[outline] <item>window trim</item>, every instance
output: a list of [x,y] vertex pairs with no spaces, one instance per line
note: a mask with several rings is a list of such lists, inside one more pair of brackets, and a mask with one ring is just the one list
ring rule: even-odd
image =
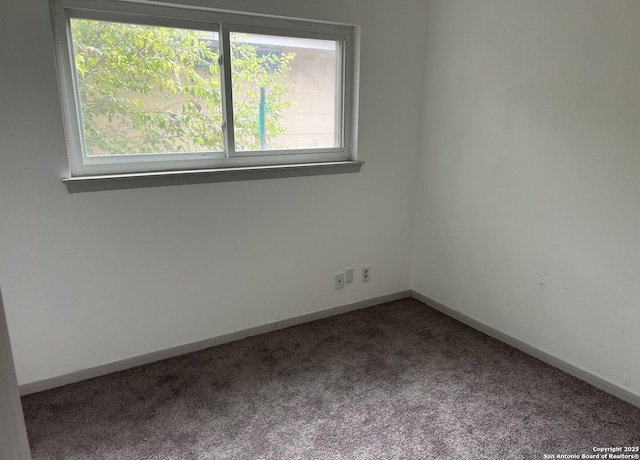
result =
[[[226,168],[245,168],[344,162],[357,162],[357,125],[359,46],[359,26],[352,25],[227,11],[204,7],[172,3],[154,3],[144,0],[50,0],[59,86],[69,161],[69,179],[89,177],[138,174],[141,178],[151,173],[190,171],[216,171]],[[204,30],[217,32],[220,38],[222,61],[221,90],[224,95],[222,109],[227,121],[224,152],[191,152],[127,155],[86,156],[72,45],[70,18],[82,18]],[[336,117],[336,126],[340,126],[341,146],[336,148],[236,151],[234,139],[232,93],[225,88],[231,80],[229,32],[248,32],[261,34],[334,40],[338,42],[341,71],[336,73],[341,85],[336,85],[336,108],[339,113]]]
[[196,184],[205,183],[265,179],[352,173],[358,173],[365,162],[357,160],[353,161],[344,161],[313,163],[269,165],[242,167],[227,167],[215,169],[206,169],[117,174],[73,177],[63,179],[69,193],[141,188],[161,186]]

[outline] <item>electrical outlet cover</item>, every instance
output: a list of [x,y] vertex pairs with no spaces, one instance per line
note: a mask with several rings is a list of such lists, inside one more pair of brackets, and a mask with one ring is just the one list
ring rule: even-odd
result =
[[354,269],[352,268],[347,268],[345,271],[345,282],[346,284],[351,283],[354,281]]

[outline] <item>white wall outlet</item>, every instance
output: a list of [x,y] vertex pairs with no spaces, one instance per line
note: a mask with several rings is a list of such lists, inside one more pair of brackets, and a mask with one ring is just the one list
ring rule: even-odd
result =
[[371,267],[369,266],[363,266],[362,269],[361,281],[363,282],[367,282],[370,280],[371,274]]
[[347,268],[345,271],[345,284],[352,283],[354,280],[354,269],[352,268]]
[[340,273],[336,273],[334,277],[335,277],[335,290],[344,288],[345,280],[345,274],[346,273],[342,272]]

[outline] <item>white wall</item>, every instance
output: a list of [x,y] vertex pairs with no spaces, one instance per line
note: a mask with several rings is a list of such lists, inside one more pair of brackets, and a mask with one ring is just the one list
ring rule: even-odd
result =
[[[634,1],[566,0],[432,0],[428,8],[422,0],[222,1],[207,3],[217,7],[362,24],[360,155],[367,163],[359,174],[353,174],[111,191],[69,195],[59,179],[66,174],[67,164],[46,1],[3,0],[0,6],[0,273],[19,382],[25,384],[110,362],[344,304],[411,288],[467,315],[639,394],[640,256],[640,179],[640,79],[640,5]],[[373,281],[333,290],[333,272],[372,264]],[[416,196],[416,153],[420,150]]]
[[[367,162],[359,174],[351,174],[68,194],[61,181],[68,168],[55,73],[47,1],[2,0],[0,7],[0,156],[0,270],[19,383],[25,384],[134,356],[340,305],[409,289],[410,246],[423,81],[426,2],[419,0],[344,0],[298,1],[223,0],[206,4],[223,8],[361,24],[362,30],[359,157]],[[372,264],[372,280],[334,291],[332,274],[349,266],[357,266]],[[397,53],[409,45],[420,52]],[[402,85],[394,84],[401,71]]]
[[639,1],[557,0],[434,0],[429,4],[422,154],[420,166],[411,288],[460,312],[640,395],[640,368],[637,363],[640,346],[640,128],[640,5]]

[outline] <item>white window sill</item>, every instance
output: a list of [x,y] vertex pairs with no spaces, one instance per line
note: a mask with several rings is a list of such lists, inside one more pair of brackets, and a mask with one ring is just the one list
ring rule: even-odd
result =
[[335,161],[337,162],[241,167],[191,170],[117,174],[73,177],[62,179],[70,193],[165,186],[218,182],[304,176],[349,173],[355,173],[360,171],[363,161]]

